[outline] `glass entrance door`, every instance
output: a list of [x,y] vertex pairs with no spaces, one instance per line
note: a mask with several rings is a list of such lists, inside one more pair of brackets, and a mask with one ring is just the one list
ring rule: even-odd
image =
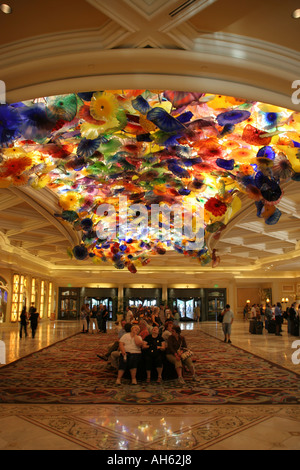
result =
[[196,308],[201,306],[201,300],[198,298],[191,298],[187,299],[183,298],[177,298],[176,301],[176,306],[182,320],[185,321],[196,321],[197,319],[197,312]]
[[207,308],[206,312],[208,321],[217,321],[218,316],[222,311],[225,307],[226,301],[226,290],[224,289],[220,289],[216,290],[208,289],[207,292]]
[[59,306],[58,319],[63,320],[77,320],[79,317],[79,294],[78,290],[72,289],[68,289],[64,290],[63,287],[60,291],[60,299]]

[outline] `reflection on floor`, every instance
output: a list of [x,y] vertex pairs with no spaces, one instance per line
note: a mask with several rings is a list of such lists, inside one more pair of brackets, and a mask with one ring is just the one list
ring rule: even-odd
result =
[[[239,449],[250,450],[257,449],[300,450],[300,407],[296,405],[256,406],[202,406],[197,405],[185,406],[161,405],[154,406],[120,405],[116,406],[88,405],[13,405],[1,404],[0,409],[0,450],[37,449],[55,449],[150,450],[196,450]],[[300,364],[293,364],[292,355],[295,351],[293,344],[298,338],[288,335],[284,324],[282,338],[264,332],[262,336],[250,334],[248,322],[240,320],[234,322],[231,347],[237,346],[293,371],[300,373]],[[12,362],[18,359],[72,335],[79,331],[79,324],[75,322],[41,322],[36,337],[32,339],[30,333],[27,338],[19,338],[18,325],[0,325],[0,339],[6,345],[6,363]],[[222,340],[223,336],[220,323],[181,323],[182,329],[200,329]]]

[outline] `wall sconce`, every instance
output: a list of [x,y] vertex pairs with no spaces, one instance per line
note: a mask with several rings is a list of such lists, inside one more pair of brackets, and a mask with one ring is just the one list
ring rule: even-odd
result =
[[289,299],[287,298],[282,298],[281,302],[284,303],[288,303],[289,301]]
[[246,303],[249,304],[250,304],[250,300],[247,300]]
[[266,300],[266,303],[269,303],[270,301],[270,299],[268,297]]
[[[10,14],[12,12],[12,8],[7,4],[3,3],[0,5],[0,9],[3,13],[7,14]],[[294,16],[294,14],[297,11],[296,9],[295,11],[293,14],[293,17],[296,18],[298,17],[296,16]]]

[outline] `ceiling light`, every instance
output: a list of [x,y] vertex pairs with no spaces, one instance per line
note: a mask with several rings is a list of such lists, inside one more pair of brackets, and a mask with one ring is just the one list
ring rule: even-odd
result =
[[10,14],[12,12],[12,8],[7,4],[4,3],[0,5],[0,8],[2,12],[6,14]]
[[300,18],[300,8],[295,10],[294,10],[292,14],[292,17],[296,19]]

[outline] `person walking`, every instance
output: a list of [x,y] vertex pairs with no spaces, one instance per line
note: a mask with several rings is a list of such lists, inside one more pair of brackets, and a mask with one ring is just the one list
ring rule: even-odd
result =
[[32,338],[34,338],[36,333],[36,330],[38,325],[38,321],[39,315],[36,311],[36,310],[35,306],[34,309],[33,309],[29,319],[30,321],[32,333]]
[[234,314],[231,310],[229,304],[227,304],[225,308],[221,314],[223,316],[223,320],[222,325],[224,336],[224,342],[232,343],[231,342],[231,338],[230,340],[231,334],[232,325],[234,318]]
[[21,313],[20,318],[20,338],[22,338],[22,332],[24,328],[25,337],[27,337],[28,336],[27,331],[27,319],[26,306],[24,306]]

